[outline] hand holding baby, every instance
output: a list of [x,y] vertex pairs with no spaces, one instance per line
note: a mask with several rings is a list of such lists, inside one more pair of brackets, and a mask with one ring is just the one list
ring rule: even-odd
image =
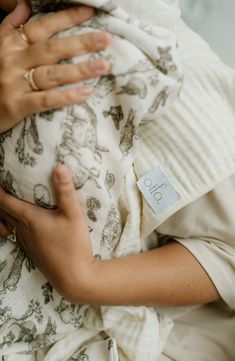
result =
[[[69,9],[37,19],[28,22],[20,27],[28,18],[30,14],[30,9],[26,2],[22,2],[0,25],[0,112],[1,116],[0,133],[7,131],[25,117],[34,113],[60,108],[67,105],[81,102],[91,94],[91,88],[81,86],[76,88],[61,91],[55,88],[61,85],[77,82],[107,73],[108,63],[103,59],[76,64],[57,64],[62,59],[69,58],[76,55],[99,51],[107,47],[110,41],[110,36],[106,33],[100,33],[100,39],[93,33],[61,39],[52,36],[67,28],[83,22],[92,16],[94,12],[92,8],[83,6]],[[25,78],[26,73],[35,68],[34,77],[40,91],[34,92]]]

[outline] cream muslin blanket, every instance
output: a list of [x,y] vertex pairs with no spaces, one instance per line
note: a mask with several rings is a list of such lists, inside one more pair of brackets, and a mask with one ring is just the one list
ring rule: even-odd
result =
[[[138,146],[139,126],[150,118],[159,114],[176,99],[182,84],[182,73],[177,54],[177,43],[174,34],[162,24],[163,9],[170,9],[170,2],[152,1],[152,9],[159,8],[159,25],[156,17],[156,24],[143,24],[136,20],[142,17],[141,1],[121,1],[122,8],[118,7],[119,1],[92,0],[79,2],[97,7],[99,11],[94,18],[81,25],[63,32],[60,36],[103,30],[109,31],[112,35],[112,45],[102,53],[71,59],[75,63],[101,56],[107,57],[111,64],[112,70],[110,75],[87,82],[94,87],[94,95],[82,104],[31,116],[14,128],[0,136],[0,183],[9,191],[18,197],[49,208],[55,205],[54,198],[49,179],[53,167],[58,163],[65,162],[73,172],[74,182],[84,208],[92,239],[94,256],[104,258],[126,255],[143,251],[140,236],[140,202],[134,179],[130,183],[125,210],[122,214],[122,206],[118,203],[124,180],[132,166]],[[85,359],[90,360],[108,360],[153,361],[160,354],[172,325],[170,320],[153,309],[145,307],[105,307],[95,308],[84,305],[72,305],[61,298],[23,253],[6,239],[1,239],[0,248],[0,349],[6,360],[19,359],[26,356],[25,352],[29,352],[29,357],[39,358],[38,351],[56,342],[49,352],[42,351],[41,356],[44,361]],[[32,1],[34,12],[41,10],[55,10],[54,5],[66,5],[67,1]],[[136,202],[135,210],[125,219],[129,206]],[[124,11],[126,6],[130,14]]]
[[[146,120],[163,112],[176,98],[181,87],[182,74],[176,50],[177,44],[176,39],[172,32],[163,27],[144,25],[109,0],[91,0],[81,2],[95,6],[100,9],[95,17],[83,24],[63,32],[60,36],[65,36],[103,30],[109,31],[112,35],[112,45],[103,52],[73,58],[71,62],[75,63],[103,56],[109,60],[112,69],[109,75],[88,82],[94,89],[93,96],[81,104],[39,114],[33,115],[22,121],[19,125],[0,136],[0,184],[17,197],[49,208],[54,207],[55,201],[50,181],[52,170],[57,163],[66,163],[72,171],[75,186],[82,204],[93,243],[93,253],[98,257],[108,257],[118,242],[122,231],[121,218],[117,204],[126,174],[134,160],[139,141],[139,126]],[[69,1],[32,1],[34,12],[41,10],[53,10],[60,5],[68,5]],[[138,9],[138,0],[133,7]]]

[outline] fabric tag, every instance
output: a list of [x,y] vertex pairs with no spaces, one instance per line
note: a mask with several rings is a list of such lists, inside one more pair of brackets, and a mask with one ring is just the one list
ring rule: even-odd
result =
[[144,196],[146,200],[155,213],[157,214],[170,207],[170,206],[181,198],[163,171],[160,166],[159,166],[146,173],[139,181],[138,179],[137,185]]

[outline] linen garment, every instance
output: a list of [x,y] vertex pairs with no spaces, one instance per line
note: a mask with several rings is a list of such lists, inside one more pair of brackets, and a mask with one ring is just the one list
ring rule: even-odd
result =
[[[151,115],[157,116],[176,99],[182,83],[182,73],[177,54],[177,43],[172,31],[162,27],[142,24],[116,5],[115,1],[81,1],[81,3],[95,6],[99,11],[92,19],[81,25],[63,32],[58,36],[65,36],[103,30],[109,31],[112,36],[112,45],[101,53],[72,58],[74,63],[103,56],[109,59],[112,69],[109,75],[86,82],[94,87],[94,94],[84,103],[28,117],[16,127],[0,136],[1,167],[0,172],[0,182],[6,189],[19,198],[50,208],[56,206],[50,183],[51,170],[58,163],[66,163],[72,171],[75,185],[79,192],[79,198],[83,205],[93,244],[94,257],[107,258],[115,256],[117,247],[121,256],[142,251],[139,220],[129,229],[137,229],[127,236],[124,217],[118,203],[125,176],[132,165],[138,147],[139,127]],[[81,305],[72,305],[61,298],[34,266],[17,247],[2,239],[1,244],[1,269],[0,312],[2,316],[0,326],[0,349],[5,358],[20,352],[32,352],[58,341],[58,353],[53,349],[50,354],[67,359],[73,350],[104,331],[111,341],[103,344],[116,354],[123,353],[133,361],[143,360],[152,361],[160,354],[172,325],[169,318],[156,313],[154,309],[145,307],[101,307],[97,314],[92,307]],[[65,1],[32,1],[34,13],[40,10],[48,11],[72,4]],[[60,346],[67,342],[64,355]],[[136,197],[137,189],[129,193]],[[140,206],[134,211],[140,214]],[[132,7],[136,10],[138,2]],[[72,338],[71,332],[77,332]]]
[[180,210],[160,225],[156,230],[162,235],[168,235],[179,242],[191,252],[209,275],[221,297],[222,301],[203,306],[179,309],[170,309],[167,313],[174,319],[174,325],[163,352],[164,356],[158,357],[158,361],[168,360],[181,361],[228,361],[235,360],[234,338],[235,330],[235,242],[234,238],[235,226],[234,192],[235,174],[215,187],[212,191]]
[[[234,336],[235,330],[235,302],[234,283],[235,271],[234,214],[235,150],[234,146],[235,132],[235,70],[227,67],[209,47],[202,38],[189,29],[183,22],[179,21],[176,30],[180,45],[179,49],[184,71],[184,85],[178,102],[168,111],[160,117],[153,127],[145,127],[141,133],[141,147],[135,162],[135,171],[137,179],[154,168],[161,168],[171,181],[171,186],[177,191],[178,199],[156,213],[151,208],[143,194],[142,222],[142,235],[148,235],[152,229],[165,238],[174,238],[191,252],[211,278],[223,301],[193,308],[188,306],[182,309],[168,308],[167,313],[175,322],[163,353],[157,360],[162,361],[228,361],[235,360]],[[158,135],[158,141],[153,139]]]

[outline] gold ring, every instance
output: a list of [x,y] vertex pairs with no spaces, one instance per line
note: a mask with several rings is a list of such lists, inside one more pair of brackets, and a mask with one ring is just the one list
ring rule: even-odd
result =
[[28,39],[24,31],[24,27],[23,29],[24,25],[22,24],[21,24],[18,29],[17,29],[20,35],[20,36],[24,42],[29,43]]
[[40,89],[37,85],[35,81],[34,76],[33,76],[36,69],[34,68],[31,69],[24,74],[24,77],[32,89],[32,90],[37,91],[41,90]]

